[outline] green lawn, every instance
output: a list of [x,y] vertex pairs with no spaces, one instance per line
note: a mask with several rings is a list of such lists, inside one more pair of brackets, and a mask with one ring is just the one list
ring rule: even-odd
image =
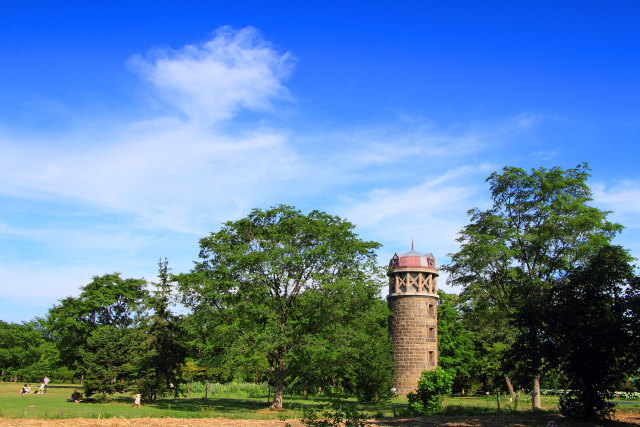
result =
[[[0,385],[0,417],[15,418],[23,417],[32,418],[96,418],[121,417],[128,418],[151,417],[157,418],[162,417],[187,418],[212,417],[258,419],[285,419],[302,417],[302,408],[306,406],[319,408],[324,403],[312,400],[293,399],[289,396],[285,397],[285,411],[270,411],[267,396],[256,398],[233,396],[216,396],[206,399],[202,396],[173,399],[160,399],[154,402],[142,402],[142,408],[133,408],[133,398],[128,395],[114,395],[106,402],[75,403],[66,401],[76,388],[81,391],[80,386],[68,385],[52,385],[45,395],[18,395],[22,384],[4,383]],[[404,403],[386,403],[382,412],[374,409],[372,405],[362,405],[352,402],[358,409],[372,415],[381,413],[392,417],[394,408],[399,411],[404,407]]]
[[[106,402],[76,403],[66,401],[75,389],[81,390],[79,386],[69,385],[50,385],[47,395],[17,395],[22,385],[13,383],[1,383],[0,388],[0,417],[11,418],[101,418],[120,417],[129,418],[152,417],[194,418],[209,417],[256,419],[294,419],[302,417],[302,408],[309,407],[320,409],[325,402],[311,399],[307,400],[285,396],[285,410],[278,412],[270,411],[266,396],[254,398],[248,397],[216,395],[207,399],[202,395],[193,395],[189,398],[165,399],[154,402],[142,402],[142,408],[133,408],[133,398],[128,395],[114,395]],[[450,398],[446,402],[447,407],[446,415],[470,415],[477,416],[498,414],[496,396],[474,396]],[[348,401],[360,411],[377,418],[399,416],[405,415],[406,399],[397,398],[390,402],[381,404],[376,408],[371,404],[360,404],[354,401]],[[527,413],[530,409],[530,400],[525,397],[516,402],[502,396],[501,403],[502,414],[517,413]],[[542,396],[543,410],[551,414],[557,412],[557,396]],[[640,402],[618,405],[618,410],[640,412]]]

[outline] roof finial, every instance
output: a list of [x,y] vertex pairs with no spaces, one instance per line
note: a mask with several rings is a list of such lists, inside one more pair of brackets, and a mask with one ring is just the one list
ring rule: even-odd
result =
[[414,249],[414,244],[413,239],[412,237],[412,243],[411,250],[413,253]]

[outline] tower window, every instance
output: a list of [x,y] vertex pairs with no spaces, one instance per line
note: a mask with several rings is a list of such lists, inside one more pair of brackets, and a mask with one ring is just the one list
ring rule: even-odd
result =
[[429,351],[428,354],[428,362],[430,363],[434,363],[435,359],[434,351]]

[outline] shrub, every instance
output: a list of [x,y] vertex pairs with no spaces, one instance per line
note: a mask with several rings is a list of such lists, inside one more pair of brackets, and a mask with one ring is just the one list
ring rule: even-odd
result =
[[409,400],[408,409],[410,413],[418,415],[433,415],[442,412],[444,397],[451,394],[454,376],[454,373],[437,366],[434,370],[428,371],[423,371],[418,384],[417,393],[410,392],[407,396]]
[[609,401],[614,397],[614,393],[606,390],[588,390],[588,392],[581,390],[572,390],[565,394],[560,396],[559,405],[561,414],[576,419],[587,421],[612,419],[611,418],[615,409],[615,404]]
[[303,417],[301,422],[308,427],[336,427],[340,426],[351,427],[363,427],[370,424],[366,421],[367,415],[359,412],[350,404],[338,401],[330,403],[331,408],[324,411],[320,417],[318,415],[315,410],[307,407],[303,407]]

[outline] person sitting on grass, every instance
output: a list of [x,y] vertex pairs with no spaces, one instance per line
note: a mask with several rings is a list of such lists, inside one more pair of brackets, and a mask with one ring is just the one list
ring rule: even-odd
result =
[[37,394],[44,394],[45,390],[45,383],[43,382],[41,382],[38,391],[37,389]]
[[21,389],[19,393],[20,394],[29,394],[29,388],[28,384],[24,384],[24,385]]
[[66,401],[69,402],[73,402],[77,403],[81,401],[82,399],[82,393],[80,393],[76,390],[74,390],[74,391],[70,397],[71,398]]

